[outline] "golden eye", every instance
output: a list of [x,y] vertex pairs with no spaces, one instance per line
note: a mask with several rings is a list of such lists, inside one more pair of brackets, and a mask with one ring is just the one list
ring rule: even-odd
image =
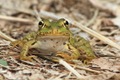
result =
[[64,21],[64,25],[69,25],[69,22],[68,21]]

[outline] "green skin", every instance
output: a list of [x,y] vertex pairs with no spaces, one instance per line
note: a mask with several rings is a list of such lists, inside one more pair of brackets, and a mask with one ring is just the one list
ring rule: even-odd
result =
[[27,35],[22,39],[12,42],[13,47],[14,46],[18,45],[23,48],[20,54],[20,59],[23,60],[27,60],[31,61],[34,56],[28,56],[28,53],[29,49],[34,48],[42,52],[38,54],[44,53],[43,54],[43,56],[50,56],[49,58],[52,60],[57,62],[58,60],[58,58],[62,58],[66,61],[68,62],[72,62],[74,60],[80,59],[81,61],[86,62],[87,62],[95,58],[95,56],[91,47],[88,41],[87,41],[83,38],[79,36],[73,36],[73,35],[69,29],[69,25],[67,21],[64,19],[60,19],[56,21],[50,21],[46,19],[47,20],[40,21],[38,25],[38,31],[34,32],[32,32]]

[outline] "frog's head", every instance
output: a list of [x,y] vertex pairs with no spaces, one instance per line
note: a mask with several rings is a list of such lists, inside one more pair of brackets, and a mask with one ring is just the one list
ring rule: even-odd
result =
[[45,19],[42,21],[40,21],[38,25],[39,25],[38,28],[39,28],[38,31],[41,36],[69,36],[71,33],[68,27],[69,25],[68,21],[66,21],[66,20],[62,18],[63,19],[60,19],[56,21],[51,21],[47,19]]

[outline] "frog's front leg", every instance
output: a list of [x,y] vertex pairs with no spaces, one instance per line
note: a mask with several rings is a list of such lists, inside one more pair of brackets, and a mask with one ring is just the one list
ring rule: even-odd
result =
[[28,51],[32,45],[33,44],[35,43],[35,40],[32,40],[27,42],[22,46],[22,50],[20,54],[20,60],[23,60],[32,61],[32,58],[36,56],[27,56],[28,52]]
[[14,47],[18,45],[19,46],[23,49],[22,50],[20,54],[20,59],[22,60],[26,60],[31,61],[34,56],[28,56],[27,57],[28,51],[31,47],[36,41],[36,35],[38,35],[34,32],[32,32],[30,33],[24,37],[22,38],[24,39],[17,40],[11,43],[12,46]]

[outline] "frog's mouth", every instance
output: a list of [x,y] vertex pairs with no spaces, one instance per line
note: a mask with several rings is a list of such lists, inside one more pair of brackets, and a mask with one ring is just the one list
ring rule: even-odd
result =
[[55,33],[45,32],[43,33],[44,32],[40,33],[39,37],[40,36],[39,38],[42,39],[69,39],[69,36],[71,36],[67,33],[62,33],[64,32],[60,33]]
[[61,36],[63,35],[59,36],[55,36],[49,35],[50,36],[47,35],[45,36],[38,37],[41,39],[67,39],[65,40],[69,39],[69,36]]
[[57,29],[53,29],[53,30],[46,32],[40,32],[39,35],[42,36],[70,36],[69,32],[62,32]]
[[54,34],[49,32],[45,33],[47,32],[43,33],[40,33],[40,36],[69,36],[69,34],[65,33],[56,33]]

